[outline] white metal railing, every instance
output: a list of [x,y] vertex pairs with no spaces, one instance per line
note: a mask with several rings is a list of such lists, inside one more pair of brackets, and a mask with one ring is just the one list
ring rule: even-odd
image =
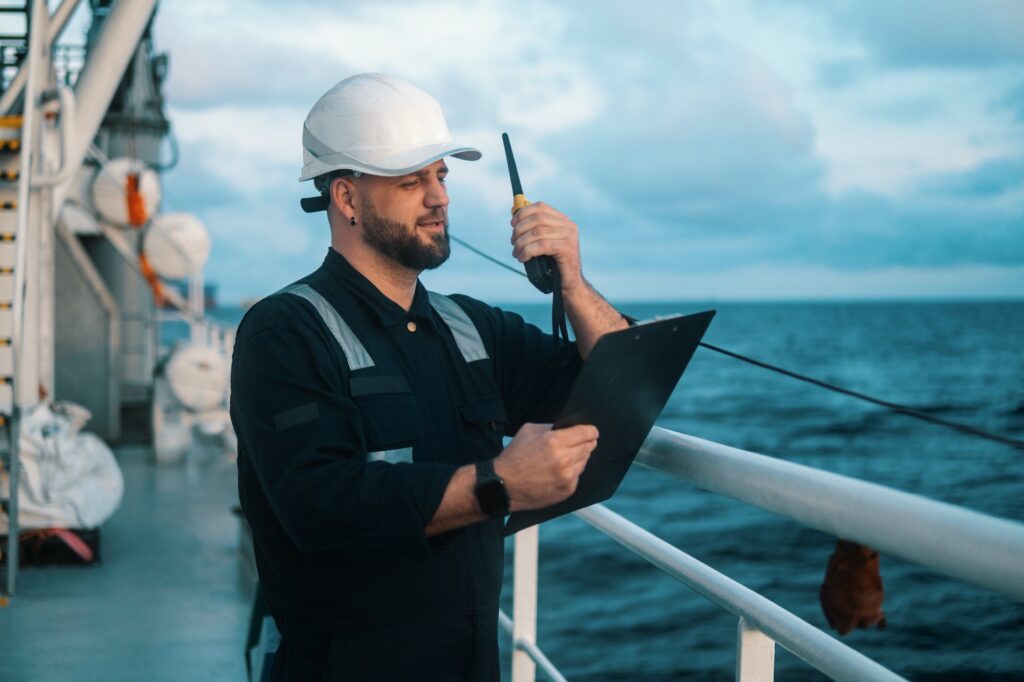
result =
[[756,664],[774,664],[773,640],[818,670],[836,680],[865,680],[892,681],[904,679],[791,613],[777,604],[722,574],[601,505],[593,506],[576,512],[577,516],[670,575],[739,618],[737,680],[771,679],[771,672]]
[[[520,676],[527,674],[533,679],[534,671],[533,665],[539,666],[553,682],[568,682],[565,678],[538,647],[532,639],[514,637],[514,623],[504,612],[499,611],[499,626],[513,637],[513,643],[515,650],[512,656],[521,655],[526,656],[530,662],[530,667],[517,666],[516,670],[520,672]],[[513,680],[517,679],[514,672]]]
[[[641,448],[636,463],[782,515],[813,528],[874,547],[964,581],[987,587],[1019,600],[1024,599],[1024,525],[918,496],[655,427]],[[745,682],[771,681],[774,673],[774,644],[779,644],[812,666],[836,680],[897,680],[902,678],[769,600],[720,573],[599,504],[576,512],[583,520],[738,617],[736,679]],[[502,626],[513,635],[513,682],[532,682],[536,663],[551,679],[564,680],[535,642],[537,527],[519,532],[515,538],[514,620],[501,613]]]
[[644,443],[636,460],[638,464],[672,475],[707,490],[732,497],[789,518],[807,526],[906,559],[962,581],[974,583],[1024,602],[1024,524],[999,518],[916,495],[655,427]]

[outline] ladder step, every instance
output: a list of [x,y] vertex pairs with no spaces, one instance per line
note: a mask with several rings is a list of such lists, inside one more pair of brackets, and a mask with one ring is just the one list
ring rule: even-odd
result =
[[0,242],[8,241],[14,241],[17,235],[13,233],[0,233]]
[[0,170],[0,180],[5,181],[17,181],[20,176],[20,171]]
[[10,201],[0,202],[0,210],[11,210],[16,209],[16,202]]
[[20,150],[21,145],[21,141],[17,139],[8,139],[6,140],[0,140],[0,152],[8,151],[15,152]]
[[0,116],[0,128],[9,128],[20,129],[23,124],[23,115],[12,115],[10,116]]

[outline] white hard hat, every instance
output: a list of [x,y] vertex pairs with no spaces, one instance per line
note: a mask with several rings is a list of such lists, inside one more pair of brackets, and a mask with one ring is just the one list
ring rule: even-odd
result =
[[477,149],[454,144],[440,106],[434,98],[408,81],[385,74],[359,74],[341,81],[322,96],[313,106],[305,121],[303,129],[303,165],[300,183],[336,170],[347,170],[379,176],[398,176],[413,172],[448,155],[467,160],[478,160],[482,155]]

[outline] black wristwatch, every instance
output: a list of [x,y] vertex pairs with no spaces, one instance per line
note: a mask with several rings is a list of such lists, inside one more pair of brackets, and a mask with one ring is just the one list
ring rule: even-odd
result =
[[477,479],[474,490],[479,506],[484,513],[493,517],[503,516],[508,513],[510,506],[510,499],[503,481],[494,469],[493,460],[476,461],[476,473]]

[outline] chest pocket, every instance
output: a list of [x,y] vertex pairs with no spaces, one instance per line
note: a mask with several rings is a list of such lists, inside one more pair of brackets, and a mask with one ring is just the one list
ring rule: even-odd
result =
[[382,461],[392,463],[413,461],[413,448],[423,433],[422,414],[404,378],[396,376],[354,376],[349,383],[353,399],[359,408],[367,450],[367,461]]

